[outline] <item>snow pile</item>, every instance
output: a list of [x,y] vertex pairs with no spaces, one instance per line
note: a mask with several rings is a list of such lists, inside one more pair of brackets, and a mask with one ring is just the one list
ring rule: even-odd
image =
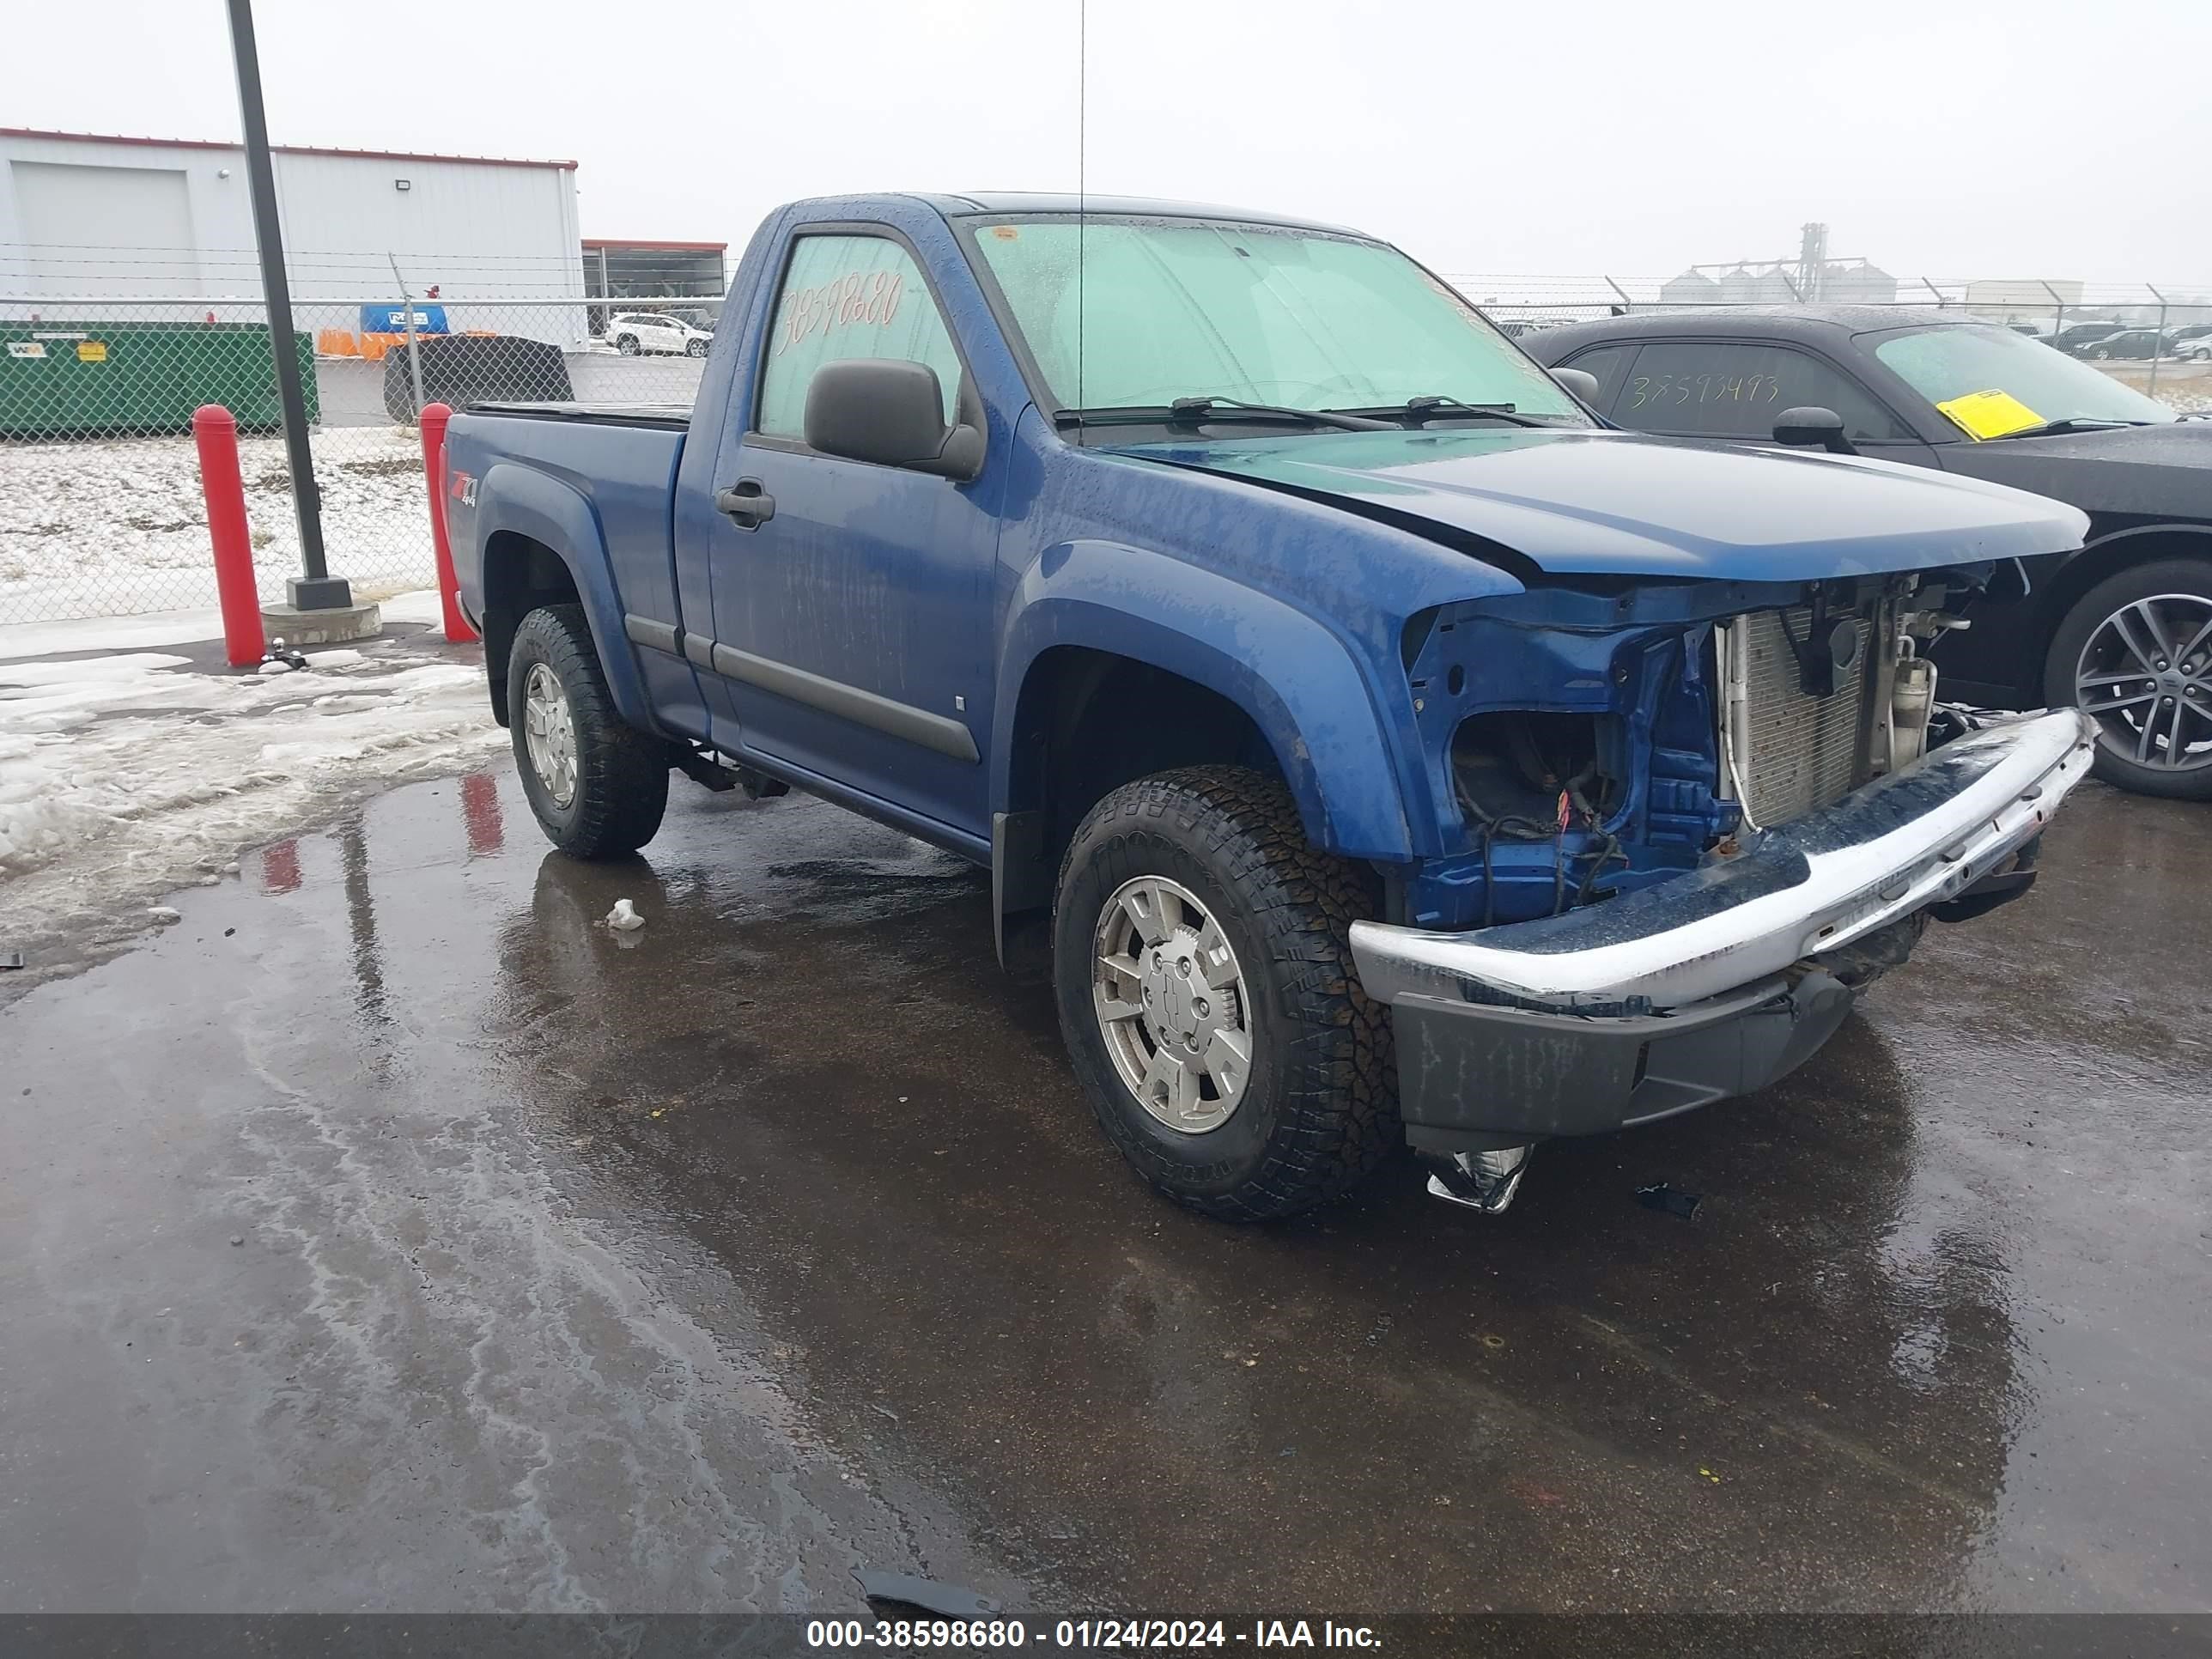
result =
[[[0,445],[0,623],[125,615],[178,607],[213,605],[216,597],[196,449],[191,437]],[[432,580],[433,556],[419,440],[411,428],[362,427],[325,429],[312,440],[326,541],[334,564],[367,599]],[[283,580],[301,568],[283,439],[246,436],[240,440],[240,464],[261,596],[266,603],[283,598]]]
[[296,829],[332,799],[364,784],[428,775],[477,758],[507,741],[490,719],[481,669],[471,662],[435,659],[406,641],[372,641],[362,648],[309,653],[307,670],[266,677],[191,672],[184,657],[144,651],[63,662],[0,662],[0,906],[12,944],[132,898],[148,897],[224,866],[245,846]]

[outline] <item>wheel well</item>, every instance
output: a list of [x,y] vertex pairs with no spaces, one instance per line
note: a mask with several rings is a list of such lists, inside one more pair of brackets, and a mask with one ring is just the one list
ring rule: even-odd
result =
[[516,629],[528,612],[546,605],[580,603],[580,595],[568,568],[549,546],[514,532],[499,532],[489,539],[483,555],[484,613],[483,632],[485,664],[494,714],[498,724],[507,725],[507,664]]
[[1085,813],[1109,792],[1138,778],[1176,767],[1212,763],[1241,765],[1280,776],[1277,758],[1251,716],[1227,697],[1192,680],[1138,660],[1085,647],[1060,647],[1046,651],[1033,665],[1024,683],[1014,724],[1008,803],[1042,812],[1048,853],[1055,862]]
[[2112,529],[2093,522],[2092,537],[2082,552],[2062,568],[2045,592],[2036,616],[2036,632],[2021,690],[2031,693],[2031,702],[2040,700],[2045,660],[2057,632],[2074,607],[2090,589],[2114,575],[2136,566],[2163,559],[2185,557],[2212,559],[2212,527],[2173,526],[2140,530]]
[[1044,937],[1062,855],[1083,817],[1101,799],[1122,785],[1157,772],[1194,764],[1234,764],[1281,778],[1279,760],[1253,719],[1229,698],[1201,684],[1139,660],[1085,647],[1054,646],[1031,664],[1019,695],[1012,728],[1006,814],[994,838],[994,884],[1001,963],[1018,975],[1033,975],[1048,966]]

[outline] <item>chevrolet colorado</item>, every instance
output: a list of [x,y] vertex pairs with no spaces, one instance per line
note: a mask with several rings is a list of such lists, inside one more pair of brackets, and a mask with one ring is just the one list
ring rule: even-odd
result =
[[737,272],[693,409],[488,404],[454,418],[443,464],[464,607],[484,635],[490,697],[546,834],[578,857],[627,854],[656,833],[673,769],[712,787],[810,790],[988,866],[1001,962],[1052,979],[1073,1066],[1105,1132],[1155,1187],[1210,1215],[1285,1215],[1336,1195],[1409,1141],[1439,1196],[1493,1212],[1513,1198],[1536,1142],[1647,1121],[1759,1088],[1805,1060],[1934,919],[1964,922],[2030,885],[2042,827],[2089,764],[2094,730],[2074,710],[1991,720],[1938,706],[1927,650],[2002,564],[2079,547],[2082,514],[2008,488],[1850,457],[1718,451],[1610,429],[1443,283],[1397,249],[1354,231],[1224,210],[1095,198],[870,195],[791,204],[762,225]]

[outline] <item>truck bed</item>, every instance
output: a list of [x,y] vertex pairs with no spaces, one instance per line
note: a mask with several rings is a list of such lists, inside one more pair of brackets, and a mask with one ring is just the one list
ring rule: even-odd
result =
[[483,402],[469,404],[469,413],[542,420],[676,430],[687,429],[692,410],[690,404],[561,402]]
[[[538,475],[550,488],[531,511],[540,513],[566,499],[578,510],[576,519],[559,531],[592,550],[612,580],[609,614],[599,620],[619,632],[625,613],[671,621],[678,617],[671,559],[670,520],[675,477],[684,453],[691,410],[662,404],[501,402],[474,404],[456,414],[447,441],[447,473],[483,480],[507,465]],[[455,565],[465,592],[479,592],[481,547],[454,538]],[[514,526],[524,535],[544,537],[546,520],[526,512]]]

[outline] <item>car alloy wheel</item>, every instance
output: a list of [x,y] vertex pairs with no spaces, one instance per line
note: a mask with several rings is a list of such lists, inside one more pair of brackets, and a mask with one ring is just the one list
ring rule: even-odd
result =
[[1250,1075],[1253,1045],[1250,1003],[1241,968],[1225,933],[1188,888],[1159,875],[1141,875],[1121,884],[1103,906],[1093,939],[1092,1004],[1101,1032],[1118,1076],[1152,1118],[1182,1134],[1201,1134],[1220,1127],[1237,1111]]
[[524,714],[526,743],[531,764],[540,785],[556,805],[566,809],[574,799],[577,781],[576,745],[574,720],[568,697],[550,665],[542,662],[532,665],[526,684]]
[[2093,631],[2076,663],[2076,704],[2098,720],[2108,746],[2139,764],[2181,773],[2212,767],[2212,599],[2200,594],[2160,593],[2135,600],[2106,617]]

